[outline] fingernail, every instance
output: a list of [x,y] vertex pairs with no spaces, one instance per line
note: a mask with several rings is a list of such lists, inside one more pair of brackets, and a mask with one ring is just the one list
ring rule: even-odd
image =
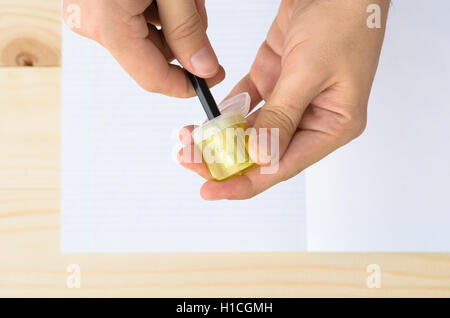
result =
[[241,113],[242,116],[246,117],[248,114],[250,109],[251,99],[251,98],[249,94],[250,93],[244,92],[221,102],[218,106],[221,113],[230,112],[232,111]]
[[216,57],[212,51],[209,47],[205,47],[201,49],[191,57],[191,64],[194,69],[198,75],[205,77],[212,76],[217,72],[218,68],[218,63]]

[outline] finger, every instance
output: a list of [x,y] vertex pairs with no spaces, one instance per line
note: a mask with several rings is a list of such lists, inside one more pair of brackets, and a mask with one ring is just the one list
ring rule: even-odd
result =
[[201,187],[200,194],[203,199],[212,201],[224,199],[233,200],[241,200],[250,198],[262,192],[277,183],[281,182],[281,175],[275,174],[265,175],[267,174],[261,174],[261,167],[259,167],[249,171],[243,175],[219,182],[213,180],[209,180]]
[[179,139],[180,141],[184,146],[189,145],[194,143],[192,136],[192,133],[195,128],[197,128],[197,126],[195,125],[188,125],[190,126],[186,126],[181,129],[179,135]]
[[247,117],[246,118],[247,124],[251,127],[253,127],[255,123],[257,116],[258,116],[261,109],[258,109],[252,113]]
[[199,13],[202,19],[202,21],[206,30],[208,27],[208,20],[207,13],[205,5],[205,0],[195,0],[196,6]]
[[288,149],[279,163],[278,169],[270,174],[261,174],[262,167],[252,170],[241,176],[227,180],[223,182],[217,182],[212,180],[208,181],[202,186],[200,194],[203,199],[208,200],[218,200],[222,199],[235,200],[249,199],[265,191],[271,187],[296,175],[302,171],[307,167],[321,159],[342,145],[339,139],[334,136],[322,132],[305,130],[297,132],[294,136]]
[[[250,136],[249,145],[249,152],[252,159],[261,164],[266,164],[268,159],[281,158],[286,150],[293,136],[297,130],[304,111],[313,99],[326,87],[328,78],[325,74],[318,71],[319,68],[314,67],[314,61],[311,59],[306,59],[301,53],[301,48],[298,46],[284,59],[280,76],[267,103],[261,108],[254,124],[257,134]],[[260,146],[264,144],[268,144],[267,148],[276,151],[276,153],[262,153],[263,150]],[[277,132],[279,136],[278,140],[272,140],[271,135]],[[272,145],[271,142],[277,142],[277,145]],[[266,128],[266,136],[264,134]]]
[[203,163],[201,154],[198,149],[194,146],[194,142],[192,138],[192,131],[198,126],[192,125],[184,127],[180,130],[179,138],[181,143],[183,144],[183,148],[178,152],[177,158],[179,163],[184,167],[190,170],[195,172],[204,178],[208,180],[211,178],[209,173],[206,167]]
[[[283,158],[284,164],[291,169],[286,169],[284,177],[286,179],[294,176],[309,166],[323,158],[335,150],[361,135],[366,126],[367,118],[367,99],[361,98],[355,90],[343,91],[336,89],[330,88],[313,101],[312,105],[308,107],[303,116],[300,125],[300,129],[293,138],[290,145]],[[338,92],[338,95],[332,100],[339,100],[345,104],[350,111],[343,112],[337,112],[325,101]]]
[[148,38],[159,50],[162,53],[166,60],[169,63],[174,60],[174,56],[167,44],[161,30],[158,30],[156,26],[152,24],[148,24],[149,32]]
[[156,26],[160,26],[161,24],[159,15],[156,1],[153,1],[149,7],[145,10],[144,15],[145,18],[147,22],[152,24]]
[[223,100],[222,102],[230,98],[242,93],[247,92],[250,96],[251,101],[250,108],[249,112],[250,111],[259,104],[262,100],[262,99],[258,91],[249,74],[247,74],[231,91]]
[[286,152],[285,156],[283,157],[284,163],[290,169],[285,169],[283,179],[286,180],[296,175],[314,163],[320,160],[344,144],[341,140],[332,135],[320,131],[304,130],[300,130],[294,137],[291,142],[291,146]]
[[[132,37],[125,31],[128,25],[118,23],[114,26],[111,26],[110,37],[105,46],[117,60],[126,71],[145,89],[149,91],[177,97],[190,97],[195,96],[195,92],[183,69],[176,65],[167,64],[167,60],[172,58],[172,54],[168,54],[171,50],[166,49],[160,50],[151,39],[151,35],[150,31],[143,37]],[[207,80],[208,86],[213,86],[223,80],[225,76],[223,68],[219,67],[219,71],[214,77]],[[143,19],[141,23],[146,23]]]
[[210,180],[203,185],[200,192],[202,198],[206,200],[218,200],[222,199],[235,200],[249,199],[265,191],[275,185],[296,175],[310,165],[319,160],[340,146],[336,139],[329,135],[313,131],[303,131],[297,133],[292,140],[291,145],[279,163],[278,171],[272,174],[261,174],[262,167],[250,171],[243,175],[221,182]]
[[260,47],[258,51],[257,55],[253,64],[250,71],[250,77],[255,86],[259,93],[262,98],[267,101],[271,97],[274,88],[276,84],[279,79],[281,71],[281,57],[269,46],[266,40]]
[[248,92],[251,98],[250,111],[260,103],[263,99],[267,100],[270,96],[275,85],[280,75],[281,69],[281,57],[270,48],[267,42],[264,42],[258,51],[257,55],[249,73],[236,85],[225,99],[225,100],[236,95],[244,92]]
[[130,15],[133,16],[141,14],[150,6],[153,1],[154,0],[112,0],[115,2],[124,10]]
[[[127,4],[119,0],[108,2],[108,10],[99,10],[96,1],[65,0],[63,9],[66,13],[71,4],[80,4],[83,15],[81,28],[73,30],[82,35],[91,38],[106,47],[120,64],[140,86],[149,91],[177,97],[190,97],[195,96],[195,92],[183,69],[179,66],[168,64],[167,60],[172,60],[172,54],[166,49],[168,45],[160,41],[161,37],[155,33],[154,27],[148,26],[143,14],[146,8],[143,4],[149,5],[150,1],[135,1],[129,0]],[[208,86],[212,87],[223,80],[225,73],[223,68],[219,67],[219,71],[214,77],[207,80]],[[127,6],[133,3],[137,6]],[[138,13],[132,16],[130,13]],[[152,42],[156,37],[156,43]]]
[[64,0],[62,4],[62,11],[63,19],[66,25],[74,32],[80,35],[94,40],[97,28],[96,24],[96,20],[90,7],[91,3],[86,1],[78,0]]
[[210,173],[206,167],[203,163],[201,159],[201,155],[196,147],[189,145],[182,148],[178,153],[177,158],[180,165],[198,174],[202,177],[207,180],[211,179]]
[[[322,123],[308,123],[307,126],[321,126],[325,124],[331,125],[324,130],[310,129],[302,129],[297,132],[292,139],[291,143],[284,156],[280,165],[279,173],[281,181],[294,177],[308,167],[322,159],[334,151],[360,135],[364,129],[365,125],[365,119],[355,119],[347,118],[341,115],[334,114],[332,119],[325,115],[321,118],[316,118],[313,120],[322,121]],[[307,116],[316,116],[308,114]],[[269,187],[275,184],[273,182]]]
[[[160,18],[159,15],[158,11],[157,2],[153,1],[151,5],[148,7],[144,13],[144,15],[147,21],[148,22],[152,24],[157,26],[161,26]],[[205,6],[205,0],[195,0],[196,2],[197,8],[200,15],[205,26],[206,29],[208,25],[208,23],[207,14]]]
[[261,174],[261,168],[252,170],[244,175],[222,182],[209,181],[204,184],[201,190],[201,195],[204,199],[209,200],[229,199],[233,200],[240,199],[248,199],[268,189],[274,185],[295,176],[311,165],[320,160],[329,154],[347,143],[361,134],[364,129],[366,120],[365,113],[357,114],[352,117],[347,115],[339,114],[333,111],[311,104],[305,112],[300,125],[301,129],[295,133],[288,148],[279,163],[278,169],[269,174]]
[[249,73],[236,85],[225,99],[227,99],[231,97],[244,92],[248,92],[251,98],[250,111],[260,103],[263,99],[267,100],[270,96],[275,85],[279,78],[281,71],[281,60],[282,48],[284,40],[284,34],[280,30],[276,19],[269,30],[267,38],[263,43],[259,49],[257,55]]
[[158,0],[158,11],[161,21],[163,31],[168,44],[177,59],[187,70],[196,75],[205,78],[210,78],[216,75],[219,70],[219,63],[210,43],[206,33],[206,26],[200,14],[195,0]]

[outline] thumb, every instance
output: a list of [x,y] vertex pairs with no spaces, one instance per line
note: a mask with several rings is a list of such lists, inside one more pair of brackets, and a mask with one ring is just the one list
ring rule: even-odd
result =
[[282,157],[288,147],[293,135],[297,132],[303,114],[305,110],[314,98],[319,95],[322,90],[323,83],[318,76],[315,81],[310,74],[314,74],[310,67],[305,68],[297,62],[300,60],[291,57],[287,59],[282,69],[280,77],[276,85],[270,98],[266,103],[258,112],[253,127],[254,129],[249,138],[249,154],[254,161],[262,165],[267,164]]
[[202,5],[202,1],[194,0],[158,0],[157,4],[163,32],[168,45],[172,51],[175,57],[187,70],[196,75],[205,78],[213,77],[219,70],[219,63],[207,36],[206,31],[205,11]]

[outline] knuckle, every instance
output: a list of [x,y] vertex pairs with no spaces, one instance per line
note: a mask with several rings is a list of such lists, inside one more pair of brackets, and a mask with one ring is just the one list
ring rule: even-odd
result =
[[353,131],[354,137],[355,138],[356,138],[362,135],[364,132],[366,128],[367,124],[367,120],[365,116],[363,117],[365,118],[360,119],[357,121]]
[[367,116],[362,114],[358,115],[355,115],[346,117],[341,124],[341,134],[344,138],[346,141],[350,141],[362,135],[365,130],[367,123]]
[[101,29],[99,25],[95,23],[92,23],[88,29],[87,28],[88,36],[89,37],[103,46],[105,41],[103,40],[104,36],[103,37]]
[[169,33],[170,38],[176,41],[183,39],[188,38],[197,33],[202,31],[203,27],[202,21],[200,15],[196,12],[189,16],[179,24],[171,31]]
[[192,85],[190,81],[190,80],[186,74],[185,75],[185,90],[184,88],[182,95],[179,97],[182,98],[186,98],[184,99],[190,98],[195,95],[195,91],[194,93]]
[[63,21],[65,25],[75,33],[93,40],[103,45],[101,22],[104,19],[99,12],[106,12],[103,9],[103,4],[99,2],[91,3],[80,0],[75,1],[64,0],[62,7]]
[[280,106],[271,106],[264,109],[265,116],[263,116],[263,126],[267,128],[277,128],[285,130],[289,132],[293,132],[297,130],[298,126],[294,120],[287,114],[284,107]]
[[159,93],[161,90],[161,88],[154,82],[156,81],[144,81],[139,83],[139,85],[145,90],[149,92],[155,93]]

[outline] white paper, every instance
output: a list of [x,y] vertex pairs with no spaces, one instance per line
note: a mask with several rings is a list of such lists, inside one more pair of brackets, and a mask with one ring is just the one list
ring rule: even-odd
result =
[[377,76],[374,85],[368,113],[368,127],[363,136],[325,159],[306,172],[308,249],[315,251],[401,251],[450,252],[450,101],[450,30],[448,15],[450,4],[447,0],[430,1],[412,0],[394,1],[391,9],[386,39]]
[[[246,202],[203,202],[199,197],[200,178],[178,166],[173,158],[176,151],[178,127],[204,119],[200,105],[195,99],[179,100],[145,92],[136,85],[103,48],[64,29],[63,37],[62,204],[62,251],[67,253],[82,252],[129,252],[314,251],[425,251],[450,252],[450,202],[449,198],[450,162],[450,50],[447,14],[450,4],[445,0],[435,0],[432,5],[420,0],[401,0],[393,2],[386,39],[369,106],[368,127],[364,135],[309,169],[307,175],[307,213],[305,209],[304,183],[302,174]],[[209,1],[210,37],[222,63],[228,71],[227,80],[212,91],[219,101],[247,71],[277,10],[278,1],[233,1]]]
[[[174,158],[179,146],[177,139],[179,129],[187,124],[201,122],[205,117],[197,99],[182,100],[145,92],[125,73],[104,48],[91,41],[77,36],[65,27],[63,33],[63,96],[62,131],[62,251],[66,253],[145,252],[296,251],[306,250],[304,177],[299,176],[247,201],[227,202],[203,202],[198,194],[203,180],[195,174],[180,167]],[[226,81],[213,90],[217,100],[222,99],[239,79],[247,73],[259,47],[277,11],[279,1],[229,1],[211,1],[207,4],[210,23],[209,34],[221,62],[229,73]]]

